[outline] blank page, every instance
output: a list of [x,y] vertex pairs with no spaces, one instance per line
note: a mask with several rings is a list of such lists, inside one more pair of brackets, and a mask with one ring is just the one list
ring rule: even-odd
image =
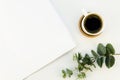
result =
[[33,72],[40,68],[49,62],[50,62],[64,53],[74,47],[74,44],[68,31],[65,26],[62,22],[54,9],[49,1],[50,0],[1,0],[0,3],[0,80],[20,80],[27,76]]

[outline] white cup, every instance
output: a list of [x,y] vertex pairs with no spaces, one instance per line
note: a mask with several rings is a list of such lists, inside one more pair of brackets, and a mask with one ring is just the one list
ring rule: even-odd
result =
[[[101,17],[102,16],[100,16],[97,14],[93,12],[87,13],[84,11],[83,14],[84,12],[84,16],[82,20],[81,21],[81,25],[82,31],[86,34],[91,36],[95,36],[101,34],[103,31],[103,21]],[[98,17],[101,22],[101,24],[100,29],[96,32],[93,33],[88,31],[89,30],[86,30],[85,26],[85,22],[88,17],[92,16],[93,15],[97,17]]]

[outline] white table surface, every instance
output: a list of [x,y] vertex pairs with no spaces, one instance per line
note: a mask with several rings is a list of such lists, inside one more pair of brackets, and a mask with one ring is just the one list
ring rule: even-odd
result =
[[[82,52],[82,54],[91,52],[90,51],[90,49],[96,49],[97,44],[100,43],[106,44],[107,43],[111,43],[113,44],[115,48],[117,53],[119,53],[120,51],[120,35],[119,37],[120,31],[120,11],[119,9],[120,5],[120,1],[118,0],[51,0],[52,3],[58,13],[59,14],[69,30],[76,44],[80,44],[76,48],[66,53],[68,55],[65,55],[59,59],[52,63],[48,66],[32,75],[27,78],[26,80],[64,80],[75,80],[75,77],[64,79],[61,76],[61,69],[66,68],[66,67],[73,68],[74,64],[72,60],[72,55],[77,52]],[[80,17],[83,15],[81,11],[83,8],[87,11],[90,12],[95,12],[101,15],[104,21],[104,30],[102,34],[97,37],[91,38],[85,36],[79,31],[78,24]],[[88,72],[87,78],[84,80],[119,80],[120,68],[120,57],[118,56],[116,56],[116,63],[114,67],[110,69],[108,69],[104,66],[101,70],[99,67],[95,69],[94,68],[94,72]]]
[[[117,44],[119,43],[120,39],[118,34],[120,34],[120,26],[119,28],[120,22],[119,23],[120,19],[120,11],[119,9],[120,5],[120,1],[118,0],[51,0],[52,5],[53,5],[60,16],[62,20],[63,20],[66,25],[66,26],[70,32],[76,44],[81,44],[85,42],[94,43],[92,44],[99,42],[110,42],[114,44],[114,43]],[[94,12],[98,14],[102,17],[103,21],[103,25],[104,29],[103,33],[97,37],[91,38],[85,36],[80,32],[79,27],[78,25],[80,20],[81,16],[83,16],[82,9],[84,9],[88,12]]]
[[[86,45],[86,48],[81,46],[77,46],[73,49],[69,51],[62,56],[57,59],[46,66],[44,68],[40,69],[39,69],[35,72],[23,79],[24,80],[76,80],[76,78],[77,77],[73,76],[70,78],[65,78],[67,79],[62,78],[62,75],[61,70],[64,69],[68,68],[73,69],[76,65],[74,61],[73,60],[73,54],[77,53],[78,52],[82,52],[82,56],[83,54],[84,56],[85,52],[89,52],[89,54],[91,49],[95,49],[97,45],[88,45],[88,48]],[[105,80],[103,79],[110,80],[119,80],[120,68],[120,56],[115,56],[116,60],[116,62],[114,66],[110,69],[106,68],[106,67],[104,64],[102,68],[100,68],[96,65],[97,68],[93,68],[93,72],[87,72],[87,78],[84,80]]]

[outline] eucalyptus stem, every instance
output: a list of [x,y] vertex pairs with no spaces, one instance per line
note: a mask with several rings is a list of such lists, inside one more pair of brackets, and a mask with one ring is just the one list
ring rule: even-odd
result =
[[74,69],[74,70],[69,69],[67,68],[64,70],[62,70],[63,78],[70,77],[74,74],[77,73],[77,79],[82,80],[86,78],[86,75],[87,71],[92,71],[92,67],[96,68],[95,63],[97,63],[97,64],[101,69],[103,65],[104,62],[106,66],[106,67],[110,69],[115,63],[115,59],[114,54],[115,56],[120,55],[120,53],[115,54],[115,50],[112,45],[113,44],[108,43],[105,47],[102,43],[99,43],[97,47],[97,51],[91,50],[92,56],[89,54],[85,54],[85,56],[82,56],[81,53],[76,53],[78,54],[73,55],[73,61],[77,62],[77,64]]

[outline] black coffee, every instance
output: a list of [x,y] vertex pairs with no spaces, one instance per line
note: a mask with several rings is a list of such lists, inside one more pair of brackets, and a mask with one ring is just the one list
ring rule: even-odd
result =
[[84,22],[84,26],[87,32],[88,31],[90,33],[96,33],[100,31],[102,27],[102,22],[101,18],[97,15],[96,14],[92,14],[88,16],[87,16]]

